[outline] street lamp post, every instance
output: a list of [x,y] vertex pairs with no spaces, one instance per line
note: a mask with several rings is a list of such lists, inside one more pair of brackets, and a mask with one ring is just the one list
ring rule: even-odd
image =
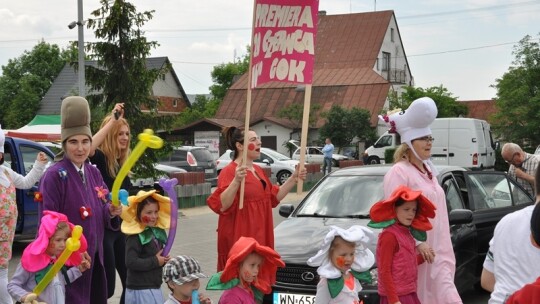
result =
[[79,96],[85,97],[85,65],[84,38],[84,34],[83,11],[83,0],[78,0],[78,23],[77,21],[78,29],[78,63],[79,71],[78,69],[79,92]]
[[84,32],[83,9],[83,0],[78,0],[78,21],[71,22],[68,26],[69,29],[73,29],[76,26],[78,26],[78,78],[79,92],[79,96],[85,97],[85,63],[84,40]]

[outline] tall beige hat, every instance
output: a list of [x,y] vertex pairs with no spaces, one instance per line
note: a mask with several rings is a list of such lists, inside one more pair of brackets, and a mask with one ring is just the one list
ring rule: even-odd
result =
[[92,140],[92,133],[90,127],[91,115],[89,106],[87,101],[85,98],[77,96],[69,96],[62,101],[61,110],[61,141],[63,142],[73,135],[86,135]]

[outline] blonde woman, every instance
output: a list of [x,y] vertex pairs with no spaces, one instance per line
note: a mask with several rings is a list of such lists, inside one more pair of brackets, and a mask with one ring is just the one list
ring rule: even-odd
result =
[[386,199],[400,186],[404,185],[414,190],[419,191],[436,206],[436,217],[430,221],[434,229],[427,231],[427,241],[416,243],[416,249],[427,262],[418,266],[418,296],[421,303],[433,303],[433,299],[442,304],[460,304],[462,301],[454,284],[455,266],[455,258],[451,241],[445,195],[437,180],[437,172],[430,159],[432,144],[434,140],[429,126],[437,116],[437,109],[435,103],[431,98],[424,97],[414,101],[407,110],[397,112],[381,117],[390,126],[390,131],[398,133],[401,137],[402,144],[396,151],[394,155],[394,164],[385,176],[383,186]]
[[[124,111],[124,103],[117,103],[111,114],[107,115],[103,120],[99,131],[93,136],[92,145],[90,152],[90,160],[99,170],[107,187],[111,191],[115,179],[119,170],[129,156],[130,150],[130,129],[127,120],[123,117]],[[110,298],[114,295],[116,278],[115,269],[118,271],[122,286],[122,292],[120,303],[123,304],[125,300],[125,294],[127,270],[125,264],[125,245],[126,239],[124,234],[120,231],[114,231],[109,229],[105,229],[103,246],[104,250],[104,263],[107,280],[107,297]],[[128,190],[131,184],[128,176],[122,182],[121,188]]]

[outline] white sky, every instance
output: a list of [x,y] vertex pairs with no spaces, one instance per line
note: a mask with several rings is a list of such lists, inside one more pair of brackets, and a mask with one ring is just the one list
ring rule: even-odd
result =
[[[496,91],[489,87],[507,71],[513,59],[512,49],[526,34],[538,38],[539,33],[540,1],[520,0],[503,1],[499,0],[381,0],[377,1],[343,0],[319,0],[319,10],[326,10],[327,15],[373,11],[375,6],[377,10],[394,10],[410,67],[417,86],[424,88],[443,84],[459,100],[490,99],[496,97]],[[250,41],[253,1],[249,0],[130,0],[141,11],[155,9],[154,18],[144,26],[147,38],[157,42],[161,45],[152,51],[152,56],[168,56],[187,94],[204,94],[212,83],[210,73],[214,65],[233,61],[235,52],[237,57],[245,54],[245,47]],[[6,65],[9,59],[17,58],[26,50],[31,50],[40,39],[66,47],[69,41],[77,40],[77,29],[69,30],[67,26],[70,22],[77,20],[77,0],[25,0],[13,1],[3,0],[0,6],[0,65]],[[84,19],[90,18],[90,12],[100,7],[99,0],[84,0]],[[94,41],[93,31],[85,29],[85,41]]]

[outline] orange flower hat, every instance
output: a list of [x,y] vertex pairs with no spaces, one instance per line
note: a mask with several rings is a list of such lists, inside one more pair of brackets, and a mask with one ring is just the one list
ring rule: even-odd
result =
[[412,222],[411,227],[416,230],[425,232],[432,229],[432,225],[429,220],[429,218],[434,218],[436,207],[432,202],[423,195],[421,191],[416,191],[409,188],[407,186],[401,185],[396,189],[388,199],[380,201],[373,205],[370,210],[370,216],[371,220],[368,226],[374,228],[385,228],[395,223],[396,221],[395,203],[400,200],[407,201],[417,201],[417,212],[415,218]]
[[260,268],[257,280],[253,283],[254,287],[266,294],[271,293],[271,285],[276,282],[268,282],[262,278],[268,278],[270,273],[276,273],[278,267],[284,267],[285,265],[276,251],[269,247],[261,245],[254,239],[250,237],[240,237],[231,248],[225,267],[221,275],[220,280],[224,283],[236,278],[239,278],[239,265],[249,254],[254,253],[261,255],[264,259],[264,261]]

